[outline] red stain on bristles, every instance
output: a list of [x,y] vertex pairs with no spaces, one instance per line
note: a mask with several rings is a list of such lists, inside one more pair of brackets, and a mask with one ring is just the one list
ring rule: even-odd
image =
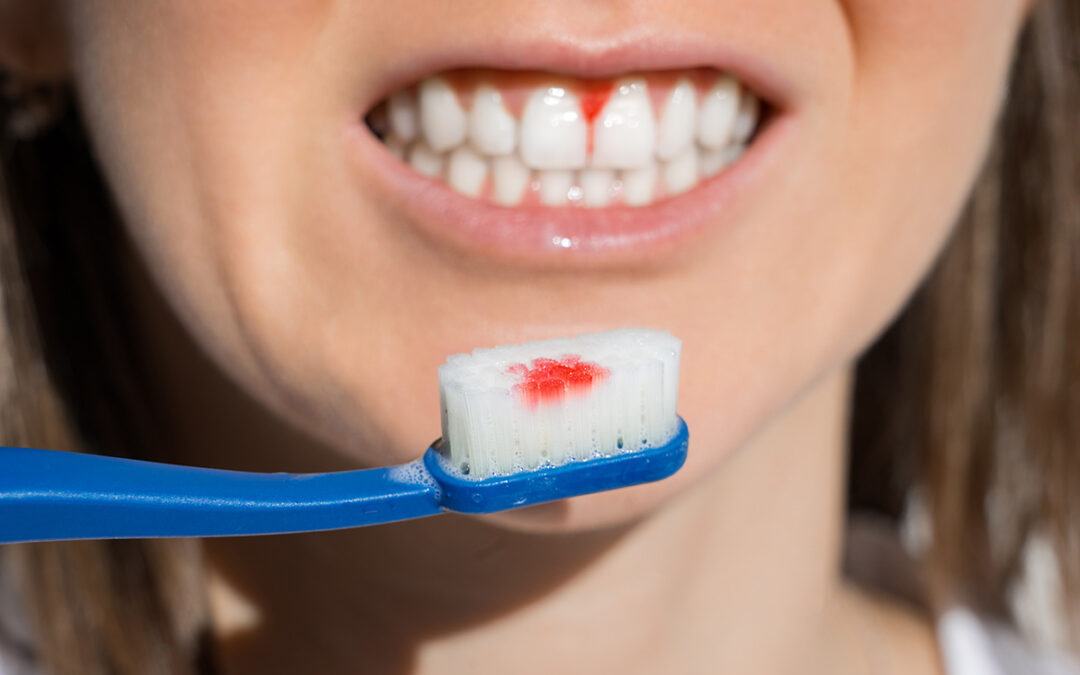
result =
[[513,389],[523,403],[530,407],[561,401],[569,393],[583,393],[588,391],[594,383],[599,382],[610,373],[607,369],[595,363],[582,361],[580,355],[568,354],[558,359],[538,358],[531,361],[531,367],[524,364],[513,364],[505,372],[519,376],[519,382]]

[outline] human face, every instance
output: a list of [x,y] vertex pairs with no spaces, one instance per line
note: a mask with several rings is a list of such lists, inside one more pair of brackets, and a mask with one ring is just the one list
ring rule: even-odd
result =
[[[940,249],[980,163],[1002,92],[1012,44],[1024,11],[1020,0],[735,2],[726,0],[636,1],[402,0],[392,3],[319,0],[118,3],[80,0],[61,7],[72,71],[93,143],[132,238],[165,296],[203,347],[246,391],[363,466],[414,459],[440,431],[435,369],[448,354],[488,346],[624,326],[667,328],[684,342],[679,409],[693,433],[691,458],[676,480],[582,499],[552,514],[552,527],[577,527],[643,514],[714,469],[820,377],[851,362],[899,309]],[[577,95],[577,115],[587,94],[626,74],[643,80],[658,119],[673,82],[687,75],[703,97],[722,72],[764,103],[762,119],[744,154],[718,173],[643,206],[629,206],[630,174],[618,173],[624,190],[607,208],[529,203],[546,199],[541,192],[512,207],[465,195],[399,161],[364,122],[394,92],[440,72],[465,101],[478,99],[472,86],[485,78],[502,93],[512,116],[524,116],[524,94],[552,84]],[[435,124],[454,137],[453,104]]]

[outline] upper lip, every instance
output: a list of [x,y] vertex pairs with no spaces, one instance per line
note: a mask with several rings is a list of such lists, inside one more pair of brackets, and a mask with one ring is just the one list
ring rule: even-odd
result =
[[767,59],[729,42],[721,43],[703,33],[693,32],[678,35],[662,34],[647,26],[602,38],[580,38],[568,33],[549,35],[498,35],[486,41],[471,44],[467,47],[435,45],[428,51],[407,55],[385,71],[362,104],[365,112],[397,90],[411,85],[429,75],[458,68],[494,68],[506,70],[542,71],[583,79],[608,78],[632,72],[669,70],[699,67],[712,67],[733,75],[775,110],[783,111],[795,103],[801,92],[797,83]]

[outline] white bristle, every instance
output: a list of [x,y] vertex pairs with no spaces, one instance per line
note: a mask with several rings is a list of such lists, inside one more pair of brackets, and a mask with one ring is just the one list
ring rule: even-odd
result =
[[[438,369],[444,449],[451,467],[476,480],[663,445],[677,433],[676,409],[681,341],[665,331],[628,328],[580,336],[474,350],[471,354],[454,354]],[[524,380],[520,367],[533,368],[535,358],[561,359],[571,355],[606,372],[582,389],[569,390],[552,400],[532,401],[521,390]]]

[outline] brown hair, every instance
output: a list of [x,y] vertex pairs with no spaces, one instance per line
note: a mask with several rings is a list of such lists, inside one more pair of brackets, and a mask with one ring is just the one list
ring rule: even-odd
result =
[[[873,510],[898,519],[912,487],[920,487],[931,509],[934,537],[927,558],[927,603],[935,606],[958,599],[1007,617],[1006,589],[1018,573],[1021,549],[1032,533],[1043,532],[1054,541],[1072,608],[1080,598],[1080,291],[1080,138],[1073,127],[1080,116],[1080,6],[1070,0],[1039,3],[1019,41],[1008,100],[994,145],[959,226],[928,279],[902,313],[858,363],[849,495],[852,508]],[[74,109],[33,141],[4,140],[0,157],[0,443],[167,458],[160,434],[148,434],[159,414],[142,386],[147,373],[130,331],[116,254],[122,236]],[[35,657],[47,672],[139,674],[208,672],[201,563],[197,543],[128,541],[19,545],[0,550],[0,566],[15,574],[33,627],[33,642],[22,645],[0,625],[0,647]],[[0,129],[9,121],[12,106],[0,103]]]
[[1075,125],[1080,116],[1080,4],[1063,1],[1039,3],[1019,40],[1007,100],[989,156],[956,231],[930,275],[895,322],[860,361],[856,384],[849,494],[851,504],[898,516],[911,487],[919,485],[929,504],[934,535],[926,570],[928,600],[937,605],[959,600],[991,613],[1007,615],[1006,591],[1019,571],[1021,550],[1032,536],[1049,538],[1054,543],[1074,632],[1080,595],[1080,136]]
[[[162,428],[142,378],[147,374],[128,322],[130,314],[120,275],[119,244],[122,235],[74,109],[68,108],[57,123],[30,141],[7,138],[0,147],[0,292],[4,314],[0,331],[0,443],[162,459],[169,455],[160,435],[150,431]],[[205,618],[198,545],[190,541],[92,541],[13,546],[0,551],[0,562],[14,575],[36,639],[26,645],[0,630],[0,649],[7,648],[38,662],[46,673],[139,674],[207,672],[198,662]],[[1,110],[0,129],[12,110]]]

